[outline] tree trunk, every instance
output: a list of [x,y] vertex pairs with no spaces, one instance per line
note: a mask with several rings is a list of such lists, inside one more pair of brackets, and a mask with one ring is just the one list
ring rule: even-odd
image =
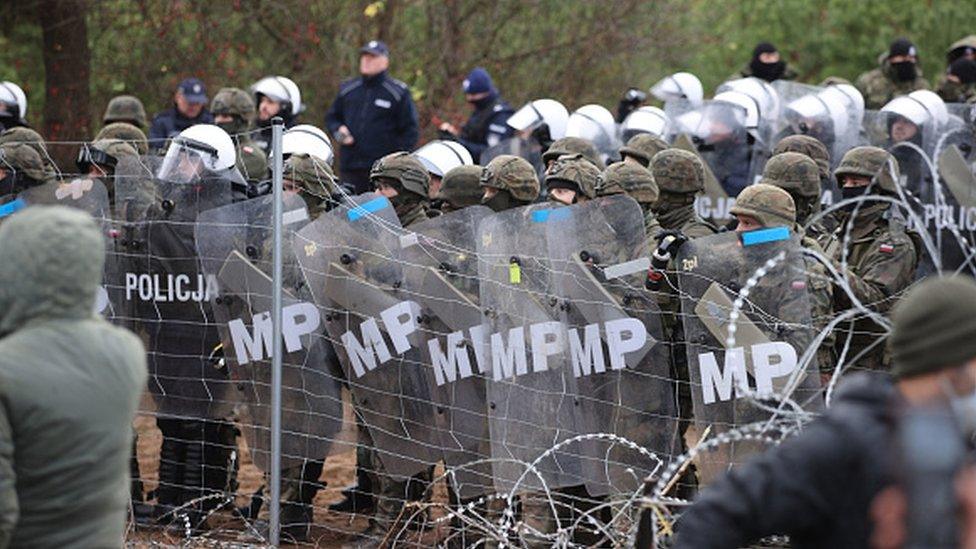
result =
[[45,70],[45,101],[43,111],[43,134],[50,144],[49,151],[54,160],[63,168],[72,167],[78,145],[57,145],[50,142],[61,141],[85,141],[90,139],[91,113],[89,88],[91,55],[88,44],[87,27],[88,0],[40,0],[37,5],[37,18],[42,29],[43,43],[43,58]]

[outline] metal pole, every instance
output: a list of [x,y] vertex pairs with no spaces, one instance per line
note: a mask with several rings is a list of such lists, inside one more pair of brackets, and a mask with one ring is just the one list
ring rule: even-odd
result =
[[282,117],[275,117],[272,122],[272,145],[273,227],[273,262],[272,319],[273,331],[271,389],[271,424],[270,505],[269,515],[270,528],[270,545],[278,547],[280,538],[281,447],[282,342],[282,281],[283,271],[282,248],[283,182],[282,140],[284,125]]

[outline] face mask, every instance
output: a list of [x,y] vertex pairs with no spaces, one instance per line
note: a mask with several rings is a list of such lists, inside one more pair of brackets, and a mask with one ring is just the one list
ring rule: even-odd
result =
[[[861,186],[859,187],[841,187],[840,191],[843,199],[855,198],[867,195],[868,186]],[[856,207],[861,206],[858,208],[862,210],[869,204],[861,200],[861,202],[854,202],[844,205],[842,209],[849,212],[853,211]]]
[[943,391],[947,395],[950,407],[961,429],[967,436],[972,437],[976,432],[976,391],[963,395],[959,395],[948,380],[944,380],[943,385]]
[[499,190],[495,195],[488,199],[483,199],[482,204],[488,207],[495,212],[500,212],[512,208],[512,200],[511,195],[507,192]]
[[915,63],[910,61],[904,61],[906,62],[892,63],[891,66],[893,69],[895,77],[898,81],[910,81],[916,79],[916,70]]
[[243,133],[246,129],[245,124],[244,124],[236,119],[230,122],[220,123],[215,124],[233,137],[236,134]]
[[785,71],[785,61],[779,61],[775,63],[763,63],[755,59],[749,64],[754,76],[763,80],[770,82],[781,78]]

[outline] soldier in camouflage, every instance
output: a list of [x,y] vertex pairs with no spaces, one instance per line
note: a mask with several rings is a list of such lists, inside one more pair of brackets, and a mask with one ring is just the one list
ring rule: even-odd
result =
[[647,133],[643,133],[631,137],[623,147],[619,150],[622,161],[637,164],[643,167],[648,168],[652,159],[657,153],[669,148],[669,145],[662,139],[652,134]]
[[831,173],[830,166],[830,153],[826,146],[819,140],[809,135],[798,134],[785,137],[777,143],[772,152],[772,156],[788,152],[802,153],[814,161],[817,165],[822,188],[828,188],[830,184]]
[[102,119],[105,126],[117,122],[124,122],[135,126],[143,131],[147,126],[147,118],[145,109],[142,103],[137,97],[130,95],[121,95],[112,98],[108,104]]
[[824,241],[828,232],[819,220],[809,223],[821,210],[821,191],[820,168],[809,156],[796,152],[784,152],[771,157],[765,165],[761,182],[776,186],[788,192],[796,205],[796,219],[800,233],[810,237],[815,241]]
[[[854,298],[869,309],[886,315],[913,280],[921,249],[918,234],[908,229],[898,214],[898,209],[887,202],[864,200],[844,207],[838,214],[839,226],[823,247],[844,279]],[[855,148],[846,153],[835,172],[845,200],[870,196],[898,197],[899,166],[890,153],[880,148],[864,146]],[[839,357],[846,340],[850,337],[850,346],[844,364],[873,369],[887,368],[889,364],[885,352],[886,329],[864,314],[859,314],[855,319],[840,326],[836,332]],[[834,296],[834,313],[843,313],[854,306],[845,288],[835,281]]]
[[41,157],[34,148],[25,143],[8,142],[0,145],[0,201],[8,202],[25,189],[44,184],[48,178]]
[[488,165],[483,168],[480,178],[480,185],[485,190],[481,203],[496,212],[527,205],[531,203],[539,196],[540,184],[534,168],[525,159],[512,155],[500,155],[490,161]]
[[976,85],[972,80],[973,62],[976,62],[976,35],[969,35],[958,40],[949,46],[946,51],[946,70],[940,77],[935,88],[940,97],[948,103],[957,102],[961,103],[972,102],[976,93]]
[[638,202],[642,209],[644,214],[646,234],[657,233],[660,229],[652,210],[652,206],[658,200],[659,190],[652,173],[647,169],[636,163],[623,161],[612,164],[606,168],[601,175],[597,185],[597,196],[604,196],[614,194],[626,194]]
[[266,155],[253,140],[249,131],[253,126],[255,111],[255,105],[251,95],[238,88],[221,88],[214,97],[211,103],[210,110],[214,116],[214,123],[229,134],[234,140],[237,151],[237,168],[249,183],[254,183],[264,180],[268,173],[268,160]]
[[0,144],[7,143],[20,143],[27,144],[37,152],[41,159],[44,165],[45,175],[45,181],[51,181],[60,178],[60,172],[48,153],[44,139],[39,133],[30,128],[21,126],[5,129],[0,135]]
[[545,178],[545,183],[548,190],[547,197],[549,201],[570,205],[595,198],[597,182],[600,176],[600,171],[581,154],[567,154],[559,157],[548,167]]
[[900,38],[892,42],[888,51],[880,56],[879,61],[880,66],[859,76],[854,84],[864,97],[866,109],[879,109],[896,97],[908,94],[913,91],[930,88],[917,65],[918,57],[915,45],[907,39]]
[[[668,149],[654,155],[651,164],[651,171],[660,192],[659,198],[651,208],[662,230],[678,231],[688,238],[694,238],[711,235],[717,232],[717,228],[699,217],[694,208],[695,197],[704,190],[704,167],[701,160],[696,154],[678,149]],[[650,238],[657,234],[649,234]]]
[[377,193],[389,199],[403,227],[434,217],[440,213],[429,207],[428,201],[429,183],[429,175],[422,163],[408,152],[396,152],[385,156],[375,162],[370,172],[370,182],[375,186]]
[[441,187],[434,199],[439,205],[440,212],[447,213],[462,209],[466,207],[480,204],[484,193],[480,181],[483,168],[477,165],[463,165],[454,168],[447,172],[442,179]]
[[553,142],[551,146],[542,155],[543,162],[547,169],[553,162],[561,156],[571,154],[580,154],[600,170],[604,169],[604,163],[595,147],[587,140],[577,137],[564,137]]
[[114,212],[115,198],[115,168],[121,158],[128,157],[135,157],[139,154],[132,145],[121,140],[105,139],[100,139],[89,144],[83,145],[76,163],[81,175],[97,179],[102,182],[108,194],[109,202]]
[[140,155],[144,155],[148,154],[149,147],[147,138],[144,132],[134,125],[124,122],[115,122],[107,125],[98,132],[94,139],[99,140],[106,139],[121,140],[126,142],[134,147]]
[[336,205],[339,192],[337,180],[330,165],[316,157],[304,154],[292,154],[283,162],[283,183],[285,192],[297,194],[305,203],[310,219],[314,221],[322,213],[329,210]]

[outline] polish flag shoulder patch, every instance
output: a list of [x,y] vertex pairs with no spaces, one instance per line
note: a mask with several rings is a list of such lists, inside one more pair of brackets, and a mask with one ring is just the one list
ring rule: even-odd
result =
[[879,251],[882,253],[892,253],[894,250],[894,246],[890,244],[881,244],[879,247]]
[[793,290],[801,291],[806,289],[807,285],[805,280],[795,280],[791,282],[791,286]]

